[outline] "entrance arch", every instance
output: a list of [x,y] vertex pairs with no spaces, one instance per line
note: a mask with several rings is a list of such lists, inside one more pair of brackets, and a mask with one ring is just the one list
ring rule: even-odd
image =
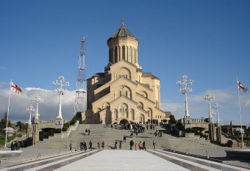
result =
[[145,123],[145,116],[142,114],[141,113],[139,120],[141,123]]
[[121,124],[119,125],[124,125],[128,124],[128,120],[126,119],[122,119],[119,123]]

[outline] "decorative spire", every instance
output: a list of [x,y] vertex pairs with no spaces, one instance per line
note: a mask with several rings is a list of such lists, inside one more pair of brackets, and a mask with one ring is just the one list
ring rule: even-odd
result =
[[122,26],[124,26],[124,23],[125,19],[123,18],[121,18]]

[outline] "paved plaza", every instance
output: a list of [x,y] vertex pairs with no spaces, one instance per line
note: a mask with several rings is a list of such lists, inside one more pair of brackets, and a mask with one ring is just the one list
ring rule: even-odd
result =
[[55,170],[70,171],[76,170],[97,171],[101,170],[102,171],[125,171],[129,170],[138,171],[152,171],[179,170],[183,171],[188,170],[195,170],[199,171],[212,170],[227,170],[231,171],[242,170],[248,170],[243,168],[228,165],[208,160],[202,159],[165,151],[161,150],[138,151],[122,150],[103,150],[101,151],[95,150],[92,151],[82,152],[81,151],[77,152],[68,153],[64,155],[43,159],[18,165],[1,169],[2,170],[10,171],[25,170],[35,170],[44,171]]

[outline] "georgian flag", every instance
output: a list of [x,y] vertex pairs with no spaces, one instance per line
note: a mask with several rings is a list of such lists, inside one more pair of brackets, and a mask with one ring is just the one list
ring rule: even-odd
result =
[[12,82],[11,82],[10,86],[11,84],[11,90],[18,94],[22,92],[22,89],[18,86]]
[[237,80],[238,89],[244,91],[244,92],[248,92],[248,88],[238,81]]

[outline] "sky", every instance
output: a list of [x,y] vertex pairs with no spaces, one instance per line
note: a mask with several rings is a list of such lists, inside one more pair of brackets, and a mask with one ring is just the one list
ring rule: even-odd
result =
[[[11,120],[27,120],[29,114],[25,110],[35,95],[39,94],[43,99],[39,109],[40,119],[52,119],[56,117],[58,108],[58,96],[55,91],[56,87],[51,83],[61,75],[65,76],[65,81],[69,81],[70,85],[63,97],[63,116],[69,120],[73,114],[74,92],[76,83],[78,58],[80,51],[80,36],[86,36],[85,50],[86,56],[86,75],[87,79],[97,72],[103,72],[105,67],[108,63],[108,51],[107,40],[121,25],[121,18],[125,18],[125,25],[139,40],[138,58],[144,72],[150,72],[161,79],[161,109],[170,111],[178,118],[182,118],[184,114],[184,97],[179,91],[179,87],[175,84],[184,75],[193,80],[192,91],[188,95],[190,115],[194,118],[208,117],[208,103],[202,99],[209,92],[215,96],[215,101],[219,103],[222,107],[219,111],[223,123],[227,124],[232,120],[234,124],[239,124],[239,108],[237,92],[236,77],[245,85],[250,87],[250,1],[246,0],[143,0],[131,1],[109,0],[105,1],[99,0],[84,1],[80,0],[42,0],[25,0],[21,1],[15,0],[1,0],[0,5],[0,116],[7,110],[8,92],[8,84],[11,79],[24,90],[23,95],[12,95],[10,116]],[[240,92],[242,111],[243,124],[250,125],[250,94]]]

